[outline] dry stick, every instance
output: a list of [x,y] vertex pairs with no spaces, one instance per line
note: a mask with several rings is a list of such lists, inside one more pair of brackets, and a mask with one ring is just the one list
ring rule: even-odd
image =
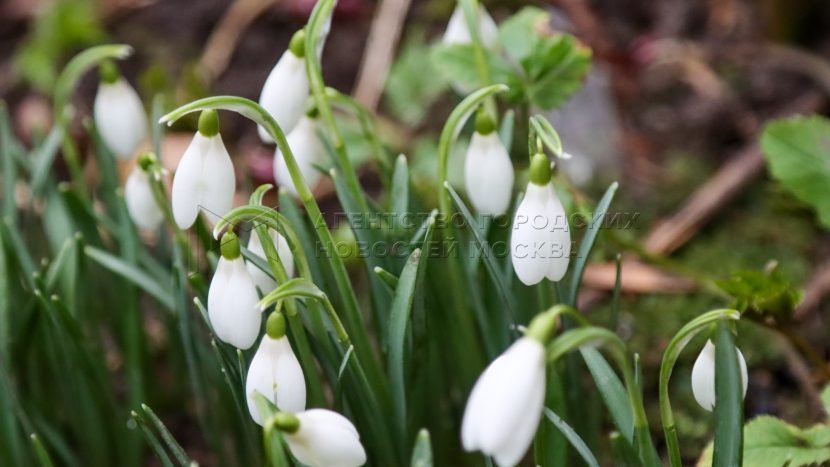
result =
[[376,110],[393,57],[395,49],[401,34],[403,23],[412,0],[382,0],[378,8],[369,33],[354,93],[356,99],[372,112]]
[[228,9],[209,37],[203,53],[200,58],[198,67],[202,76],[208,84],[225,71],[242,34],[252,22],[278,0],[236,0]]

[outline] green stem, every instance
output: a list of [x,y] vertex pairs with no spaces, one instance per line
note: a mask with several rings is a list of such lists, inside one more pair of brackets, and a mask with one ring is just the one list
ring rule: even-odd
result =
[[661,364],[659,378],[659,402],[661,421],[665,434],[668,454],[671,467],[680,467],[682,463],[675,423],[669,398],[668,385],[674,366],[685,346],[701,331],[707,328],[712,324],[727,319],[740,320],[740,312],[732,309],[718,309],[703,314],[684,325],[674,336],[665,350]]
[[[461,5],[471,40],[476,69],[480,82],[481,87],[490,85],[492,81],[489,64],[487,58],[485,48],[482,42],[479,27],[480,6],[478,0],[460,0]],[[494,119],[498,119],[497,115],[495,101],[489,96],[485,101],[485,105],[486,109]]]
[[335,89],[327,87],[325,92],[332,102],[350,110],[356,115],[366,138],[372,146],[374,157],[383,175],[382,180],[387,188],[392,175],[393,167],[381,140],[378,136],[379,132],[372,115],[364,106],[351,96],[341,93]]

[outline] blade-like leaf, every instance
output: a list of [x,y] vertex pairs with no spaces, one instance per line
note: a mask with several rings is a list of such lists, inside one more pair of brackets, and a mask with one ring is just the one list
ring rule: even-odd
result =
[[729,467],[742,465],[743,443],[743,408],[742,377],[733,336],[727,324],[722,321],[718,324],[716,344],[715,371],[715,390],[716,400],[714,414],[716,420],[713,459],[713,467]]
[[579,454],[589,467],[599,467],[599,464],[593,454],[579,435],[572,428],[550,409],[545,408],[544,413],[547,419],[564,435],[571,445]]

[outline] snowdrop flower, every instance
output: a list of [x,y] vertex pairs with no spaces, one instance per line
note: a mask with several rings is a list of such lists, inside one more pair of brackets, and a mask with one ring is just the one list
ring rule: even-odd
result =
[[100,67],[100,73],[101,81],[94,102],[93,110],[95,125],[105,145],[118,157],[122,159],[129,159],[146,139],[148,132],[147,117],[141,99],[133,88],[120,74],[116,66],[111,62],[104,62]]
[[285,334],[285,319],[280,311],[275,311],[268,317],[266,328],[266,334],[262,339],[248,370],[246,380],[246,389],[248,409],[253,420],[262,427],[264,423],[254,400],[254,395],[257,391],[273,403],[281,410],[292,412],[299,412],[305,410],[306,404],[306,388],[303,371],[295,355]]
[[476,118],[476,130],[471,139],[467,152],[465,163],[465,183],[468,195],[473,206],[481,215],[498,216],[506,213],[510,203],[514,179],[514,171],[510,158],[495,129],[495,122],[481,108]]
[[[305,54],[304,45],[306,32],[302,29],[295,33],[290,42],[289,47],[283,54],[268,76],[263,86],[259,100],[259,104],[272,115],[281,129],[287,134],[292,131],[306,110],[306,105],[310,91],[304,58]],[[264,127],[258,126],[258,133],[263,142],[270,143],[274,141]]]
[[181,159],[175,174],[172,186],[172,209],[174,218],[179,228],[186,229],[193,225],[199,213],[203,208],[209,221],[214,223],[232,208],[236,182],[232,162],[219,133],[218,116],[214,110],[204,110],[200,116],[198,130]]
[[551,338],[555,330],[556,316],[552,313],[545,313],[537,316],[531,323],[525,336],[519,339],[487,367],[475,384],[469,397],[463,418],[461,436],[464,449],[468,451],[479,450],[494,458],[500,467],[506,467],[518,464],[533,441],[543,410],[546,381],[545,345]]
[[[459,2],[455,8],[448,23],[443,39],[443,44],[468,44],[472,41],[463,10]],[[479,20],[478,24],[480,41],[484,47],[488,49],[492,49],[496,47],[498,43],[498,28],[494,20],[486,10],[483,5],[479,5]]]
[[[313,189],[321,178],[322,174],[315,166],[323,163],[326,157],[325,148],[318,134],[319,122],[316,116],[304,115],[293,130],[286,137],[288,144],[296,160],[303,178],[309,188]],[[298,194],[283,156],[279,148],[276,148],[274,159],[274,175],[278,185],[286,187],[296,198]]]
[[511,241],[511,258],[514,269],[521,282],[527,285],[534,285],[546,277],[553,282],[561,280],[567,269],[570,257],[571,242],[567,216],[562,205],[550,181],[551,177],[550,163],[544,154],[538,153],[531,158],[530,179],[523,199],[515,213]]
[[[294,270],[293,255],[287,242],[283,236],[278,232],[272,229],[268,229],[267,231],[276,249],[280,260],[289,279],[294,276]],[[247,268],[255,284],[264,295],[276,288],[277,284],[274,279],[251,262],[246,262]],[[264,249],[257,233],[252,230],[247,247],[250,252],[266,260]]]
[[283,412],[276,414],[273,419],[275,426],[284,432],[284,438],[293,456],[303,464],[312,467],[357,467],[366,463],[366,453],[360,441],[358,432],[352,423],[345,417],[335,412],[324,409],[312,409],[294,414]]
[[243,350],[251,347],[258,336],[261,324],[261,312],[258,306],[258,297],[255,286],[242,258],[238,238],[234,233],[229,231],[221,238],[221,256],[210,284],[208,296],[208,316],[216,336],[221,340]]
[[[708,411],[712,411],[715,404],[715,347],[711,340],[708,340],[694,364],[691,375],[691,384],[694,397],[698,404],[704,409]],[[748,376],[746,362],[741,352],[736,348],[741,375],[742,387],[742,394],[745,398],[748,382]]]
[[138,164],[135,165],[127,179],[124,190],[125,201],[129,215],[138,228],[148,230],[155,230],[163,220],[163,212],[154,197],[147,171],[149,166],[154,163],[155,156],[151,153],[146,153],[139,158]]

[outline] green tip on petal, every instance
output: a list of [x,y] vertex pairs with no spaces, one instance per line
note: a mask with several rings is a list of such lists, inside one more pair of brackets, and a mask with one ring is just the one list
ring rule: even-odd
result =
[[548,184],[550,181],[552,172],[550,162],[545,154],[541,152],[537,152],[531,159],[529,173],[530,171],[530,181],[535,184],[543,186]]
[[310,105],[305,114],[308,118],[315,119],[319,116],[319,111],[317,107],[318,106],[311,104],[313,105]]
[[232,231],[227,231],[222,237],[220,241],[220,250],[223,258],[227,260],[235,260],[241,256],[241,249],[237,235]]
[[150,167],[156,163],[157,159],[156,155],[152,152],[145,152],[139,156],[138,160],[138,164],[143,171],[148,171]]
[[475,123],[475,128],[476,132],[482,135],[487,135],[495,131],[496,127],[495,121],[490,115],[484,108],[483,106],[480,106],[477,112]]
[[274,339],[278,339],[284,337],[286,329],[285,319],[282,313],[278,311],[274,311],[268,318],[266,324],[266,333],[270,338]]
[[102,82],[109,84],[115,83],[121,76],[119,70],[117,66],[114,62],[110,60],[106,60],[101,63],[99,67],[99,76]]
[[292,54],[299,58],[303,58],[305,53],[305,30],[300,28],[292,37],[289,45],[289,49]]
[[219,121],[217,112],[212,109],[208,109],[201,112],[198,123],[198,130],[204,137],[213,137],[219,133]]
[[526,336],[534,339],[545,345],[552,339],[556,329],[557,313],[549,312],[545,312],[536,316],[530,323],[525,334]]
[[274,415],[272,420],[275,427],[281,431],[287,433],[295,433],[299,430],[300,426],[300,422],[298,418],[294,415],[290,413],[286,412],[279,412]]

